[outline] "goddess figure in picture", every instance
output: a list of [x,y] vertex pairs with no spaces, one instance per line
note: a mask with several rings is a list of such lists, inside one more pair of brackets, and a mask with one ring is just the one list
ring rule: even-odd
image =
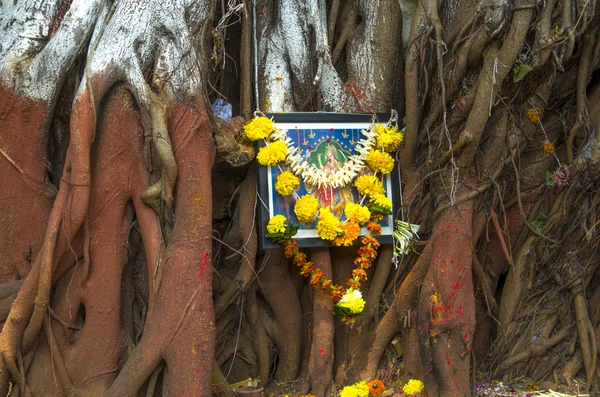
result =
[[[350,187],[342,187],[338,188],[318,188],[315,193],[320,205],[323,207],[329,207],[333,213],[341,214],[347,202],[353,202],[353,195]],[[334,144],[328,143],[325,147],[324,153],[325,157],[325,161],[323,163],[323,154],[318,152],[316,149],[317,155],[318,166],[327,173],[334,177],[338,176],[343,166],[343,161],[339,160],[344,158],[343,153],[340,153]]]

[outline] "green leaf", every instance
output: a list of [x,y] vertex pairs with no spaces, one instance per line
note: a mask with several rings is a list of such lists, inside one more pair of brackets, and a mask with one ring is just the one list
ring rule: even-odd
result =
[[524,64],[518,62],[514,64],[513,71],[513,80],[515,83],[520,81],[525,78],[526,75],[533,70],[533,67],[527,64]]
[[391,215],[392,213],[391,211],[387,209],[373,204],[370,204],[366,207],[371,211],[369,212],[385,215]]
[[360,316],[364,314],[364,311],[359,313],[353,313],[349,308],[341,306],[337,304],[335,304],[333,308],[333,314],[342,316],[347,317],[356,317]]
[[546,186],[550,188],[552,188],[556,186],[556,182],[553,178],[553,173],[549,171],[546,171]]
[[285,227],[285,232],[281,233],[266,233],[265,238],[272,240],[276,242],[281,242],[287,240],[291,238],[296,234],[299,229],[300,225],[292,225],[286,224]]
[[287,234],[290,238],[296,234],[299,229],[300,226],[298,225],[286,225],[286,236]]
[[541,233],[549,219],[547,215],[544,212],[540,212],[540,213],[536,219],[536,220],[532,222],[532,227],[536,230]]

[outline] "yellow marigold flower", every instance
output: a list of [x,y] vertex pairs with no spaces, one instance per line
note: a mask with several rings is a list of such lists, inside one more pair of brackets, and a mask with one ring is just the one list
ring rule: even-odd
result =
[[370,197],[370,202],[382,208],[389,210],[392,208],[392,202],[389,198],[382,194],[375,194]]
[[246,137],[250,140],[254,141],[267,138],[273,130],[273,125],[272,120],[266,117],[257,117],[252,120],[247,124],[245,125],[244,130]]
[[422,381],[418,380],[410,379],[403,387],[403,391],[405,395],[410,396],[418,393],[422,393],[424,390],[424,385]]
[[544,154],[548,156],[554,153],[555,151],[555,144],[552,142],[546,142],[543,147],[544,151]]
[[376,147],[384,151],[389,152],[393,152],[398,150],[401,143],[404,137],[403,133],[398,131],[397,127],[386,127],[380,124],[376,126],[375,131],[378,135],[377,136]]
[[540,122],[540,116],[541,112],[540,108],[535,107],[537,108],[530,110],[528,110],[528,117],[531,122],[536,124]]
[[344,212],[347,219],[357,223],[357,224],[361,225],[369,221],[371,215],[368,208],[355,203],[350,202],[345,205]]
[[280,214],[279,214],[271,218],[267,225],[267,231],[272,234],[281,233],[285,232],[286,226],[286,221],[287,221],[286,217]]
[[345,386],[340,392],[340,397],[369,397],[369,388],[366,382],[358,382],[353,385]]
[[387,153],[383,152],[379,150],[370,150],[366,157],[366,161],[368,165],[373,171],[380,172],[383,174],[389,174],[393,169],[394,165],[394,161],[392,157]]
[[276,141],[271,143],[267,146],[262,147],[259,151],[257,157],[259,164],[265,166],[269,166],[275,165],[280,162],[284,160],[287,154],[287,147],[285,143],[280,141]]
[[351,246],[354,241],[358,236],[360,231],[360,227],[357,223],[350,221],[340,224],[340,228],[344,235],[339,235],[334,238],[333,244],[337,246]]
[[294,211],[299,221],[303,223],[312,223],[316,217],[317,213],[319,209],[319,204],[317,198],[311,195],[304,195],[296,201]]
[[334,240],[337,236],[340,231],[340,221],[334,214],[330,212],[329,208],[324,208],[320,210],[318,220],[317,227],[317,231],[320,237],[324,240]]
[[363,312],[365,304],[365,302],[362,298],[362,294],[358,289],[353,289],[347,291],[337,304],[342,307],[349,309],[354,314],[359,314]]
[[381,182],[376,176],[372,175],[362,175],[355,179],[354,185],[357,189],[360,194],[364,196],[371,195],[379,194],[383,194],[385,191]]
[[385,387],[382,381],[376,379],[368,383],[369,390],[370,394],[374,395],[378,395],[381,394],[385,391]]
[[276,190],[280,195],[285,196],[290,195],[300,184],[299,180],[293,173],[289,171],[285,171],[277,176],[275,187]]

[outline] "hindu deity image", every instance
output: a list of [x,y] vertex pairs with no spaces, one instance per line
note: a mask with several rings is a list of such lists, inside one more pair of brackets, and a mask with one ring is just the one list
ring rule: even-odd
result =
[[[330,142],[321,142],[312,154],[309,162],[315,163],[318,167],[334,177],[339,174],[344,164],[345,156],[343,151],[337,142],[332,141]],[[353,202],[354,198],[351,187],[346,187],[334,188],[326,187],[322,188],[306,189],[312,194],[319,199],[319,204],[323,207],[329,207],[333,213],[341,214],[347,202]]]

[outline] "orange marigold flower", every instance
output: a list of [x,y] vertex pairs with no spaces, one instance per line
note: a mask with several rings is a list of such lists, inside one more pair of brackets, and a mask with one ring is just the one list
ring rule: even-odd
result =
[[345,293],[345,288],[339,285],[338,285],[331,291],[330,295],[331,299],[334,303],[336,303],[342,298]]
[[307,263],[307,258],[306,254],[299,252],[295,255],[294,259],[294,263],[298,266],[301,266]]
[[368,222],[367,224],[367,228],[371,234],[375,235],[379,235],[382,233],[381,226],[376,222]]
[[380,244],[377,239],[371,236],[365,236],[361,241],[363,245],[371,244],[372,247],[376,249],[380,246]]
[[357,278],[360,280],[365,280],[367,279],[367,275],[365,271],[362,269],[354,269],[352,272],[352,276]]
[[528,117],[531,122],[536,124],[540,122],[540,116],[541,112],[540,108],[536,107],[535,109],[529,110],[528,111]]
[[322,277],[323,279],[323,273],[320,269],[316,269],[312,275],[311,276],[310,282],[312,286],[316,286],[320,281]]
[[304,276],[305,277],[307,277],[315,270],[312,262],[309,262],[304,265],[301,268],[300,274]]
[[358,254],[368,259],[369,261],[375,259],[377,255],[377,251],[374,249],[368,246],[363,246],[358,250]]
[[551,142],[546,142],[543,147],[544,153],[544,154],[548,156],[554,153],[555,151],[555,144]]
[[326,290],[332,287],[332,283],[333,285],[332,280],[328,279],[329,280],[325,280],[322,284],[322,288]]
[[384,216],[384,215],[377,213],[371,213],[371,220],[376,221],[378,222],[383,220]]
[[291,239],[287,241],[292,241],[285,244],[284,254],[286,258],[290,258],[295,255],[295,247],[296,243],[292,240]]
[[370,265],[370,260],[367,258],[363,256],[358,256],[354,261],[355,266],[358,268],[368,268]]
[[360,289],[361,284],[360,282],[355,280],[351,278],[349,278],[346,284],[349,288],[351,288],[356,289],[354,290]]
[[375,379],[367,384],[369,388],[369,393],[372,395],[377,395],[381,394],[385,391],[385,387],[382,381]]
[[339,225],[340,229],[344,232],[342,236],[338,235],[333,241],[333,244],[337,246],[351,246],[354,241],[357,238],[360,231],[360,228],[358,224],[354,222],[347,222]]

